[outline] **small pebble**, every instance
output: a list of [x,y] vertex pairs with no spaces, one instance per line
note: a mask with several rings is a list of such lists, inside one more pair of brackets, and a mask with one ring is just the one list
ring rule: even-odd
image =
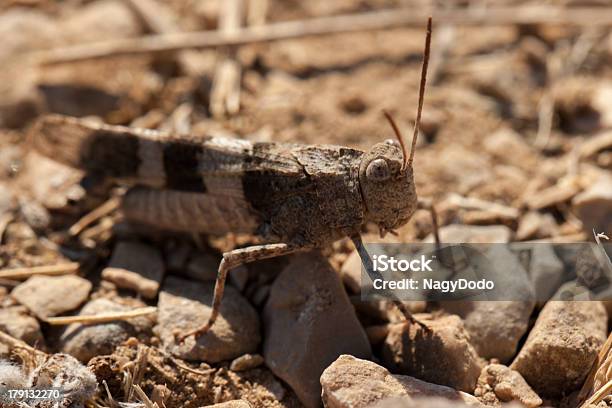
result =
[[584,230],[591,234],[594,228],[596,232],[608,232],[612,231],[612,177],[602,177],[586,190],[575,197],[572,201],[572,207],[574,212],[583,224]]
[[469,335],[465,329],[460,318],[454,315],[443,316],[432,320],[428,315],[419,314],[414,317],[426,324],[430,331],[426,330],[418,324],[398,324],[392,326],[383,346],[382,353],[383,363],[394,372],[402,374],[408,374],[425,381],[448,386],[463,391],[471,393],[475,387],[483,365],[477,353],[469,341]]
[[263,364],[264,360],[263,356],[256,354],[246,354],[233,360],[230,366],[230,370],[237,372],[250,370],[251,369],[256,368]]
[[[444,243],[508,243],[513,232],[507,227],[502,225],[480,226],[468,225],[450,224],[439,229],[440,240]],[[433,234],[425,239],[425,242],[434,242]]]
[[359,359],[349,355],[342,355],[328,367],[324,371],[320,379],[322,390],[323,403],[326,408],[363,408],[370,407],[379,402],[392,397],[440,397],[464,402],[470,405],[482,405],[474,396],[445,386],[428,383],[409,376],[392,374],[385,368],[371,361]]
[[513,243],[510,249],[520,258],[528,273],[529,277],[534,289],[537,304],[543,306],[546,301],[551,298],[567,278],[565,272],[563,263],[556,254],[552,244],[542,242],[543,243]]
[[48,317],[57,316],[76,309],[86,301],[92,286],[91,282],[78,276],[72,275],[65,275],[61,276],[34,276],[18,286],[10,293],[16,300],[27,307],[38,317],[43,320]]
[[[74,323],[68,326],[60,337],[60,350],[75,357],[85,363],[97,355],[107,355],[112,353],[116,347],[133,336],[150,331],[154,323],[150,316],[144,316],[123,321],[118,321],[96,324],[86,324]],[[102,298],[90,301],[80,311],[79,315],[96,315],[104,313],[126,311],[134,308],[122,305],[107,299]]]
[[210,316],[214,286],[213,282],[202,283],[185,280],[169,276],[165,281],[159,296],[158,309],[158,324],[154,329],[155,333],[160,337],[165,348],[174,355],[185,360],[214,363],[235,358],[255,351],[260,342],[259,319],[257,312],[239,292],[231,286],[226,286],[219,317],[207,334],[197,336],[197,340],[191,335],[178,345],[175,334],[190,330],[204,324]]
[[503,362],[509,361],[516,355],[519,342],[529,327],[529,320],[534,307],[534,302],[514,301],[449,301],[440,303],[447,312],[460,316],[463,320],[466,329],[470,336],[470,342],[482,358],[496,358]]
[[488,405],[498,406],[505,402],[517,401],[528,408],[535,408],[542,405],[543,401],[531,388],[519,373],[501,364],[490,364],[484,368],[478,380],[478,384],[474,394],[483,404]]
[[134,290],[142,296],[150,299],[156,297],[165,272],[165,266],[160,252],[155,248],[145,244],[136,242],[124,242],[117,243],[110,261],[108,265],[102,272],[102,278],[114,283],[117,287]]
[[23,307],[10,307],[8,308],[0,308],[0,330],[18,339],[22,340],[28,344],[40,348],[44,348],[45,342],[37,319],[29,315],[23,311]]

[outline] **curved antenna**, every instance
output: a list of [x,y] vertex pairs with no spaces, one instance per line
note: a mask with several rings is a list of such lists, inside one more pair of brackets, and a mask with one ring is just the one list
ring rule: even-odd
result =
[[428,17],[427,32],[426,36],[421,75],[419,94],[419,99],[416,119],[414,129],[412,142],[410,155],[408,161],[404,161],[403,170],[407,165],[405,164],[412,165],[415,152],[421,117],[422,109],[424,101],[424,95],[426,83],[427,71],[429,62],[432,27],[432,17]]
[[393,129],[394,133],[400,144],[402,151],[402,157],[403,161],[402,170],[404,169],[406,163],[407,153],[404,141],[400,131],[397,125],[392,117],[388,111],[384,110],[383,109],[383,113]]

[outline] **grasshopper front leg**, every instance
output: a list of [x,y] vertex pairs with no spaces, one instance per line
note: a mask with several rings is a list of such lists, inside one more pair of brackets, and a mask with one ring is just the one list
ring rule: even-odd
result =
[[[355,234],[350,237],[356,248],[362,262],[363,267],[371,280],[379,279],[383,279],[381,274],[373,268],[373,264],[369,254],[367,251],[359,234]],[[387,294],[391,299],[395,307],[403,314],[407,321],[413,324],[417,324],[427,331],[432,330],[422,322],[413,317],[411,312],[401,300],[392,292],[388,292]]]
[[215,322],[218,316],[224,292],[225,284],[228,272],[232,269],[244,264],[260,260],[286,255],[301,250],[306,249],[306,247],[294,246],[282,243],[276,244],[257,245],[238,249],[224,253],[218,269],[214,291],[212,309],[211,315],[206,323],[194,329],[178,335],[178,340],[182,342],[186,338],[192,335],[198,336],[207,332]]

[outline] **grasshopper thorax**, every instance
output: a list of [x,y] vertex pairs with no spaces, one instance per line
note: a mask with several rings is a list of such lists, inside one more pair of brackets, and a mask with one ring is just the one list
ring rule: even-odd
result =
[[417,196],[414,183],[412,165],[406,165],[400,147],[393,141],[375,144],[370,150],[363,155],[359,170],[359,181],[366,212],[366,221],[375,223],[379,226],[382,234],[404,225],[411,217],[417,207]]

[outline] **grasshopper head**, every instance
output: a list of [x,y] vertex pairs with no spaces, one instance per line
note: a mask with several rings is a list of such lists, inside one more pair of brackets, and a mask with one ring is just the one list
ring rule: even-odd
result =
[[366,209],[366,219],[378,225],[382,234],[404,225],[411,217],[417,206],[417,196],[414,183],[412,166],[405,162],[400,146],[392,140],[374,145],[362,158],[359,170],[359,182]]

